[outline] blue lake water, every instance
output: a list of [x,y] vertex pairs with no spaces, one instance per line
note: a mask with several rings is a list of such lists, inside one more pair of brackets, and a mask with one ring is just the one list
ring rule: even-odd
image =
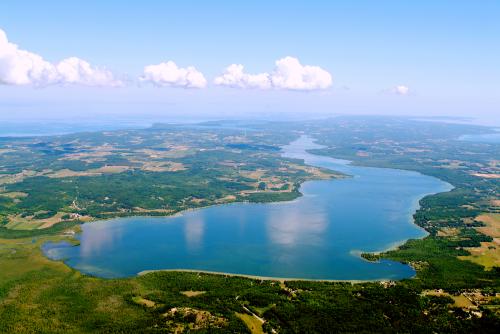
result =
[[283,149],[284,157],[304,159],[308,164],[327,168],[349,174],[351,178],[305,182],[301,187],[302,197],[290,202],[261,204],[241,203],[217,206],[186,212],[181,215],[160,218],[146,217],[122,218],[83,224],[78,247],[65,243],[48,243],[43,246],[44,254],[53,259],[64,259],[68,265],[82,272],[106,278],[132,276],[143,270],[166,269],[188,269],[274,277],[343,280],[401,279],[413,276],[415,272],[410,266],[387,260],[374,263],[363,260],[358,254],[363,251],[381,251],[412,238],[424,237],[425,232],[413,224],[412,215],[418,207],[418,202],[424,195],[451,190],[450,185],[438,179],[410,171],[352,166],[345,161],[309,154],[305,150],[319,147],[308,137],[304,136]]

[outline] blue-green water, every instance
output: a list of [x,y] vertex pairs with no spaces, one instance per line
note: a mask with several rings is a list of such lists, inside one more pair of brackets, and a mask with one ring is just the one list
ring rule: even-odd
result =
[[217,206],[187,212],[179,216],[160,218],[143,217],[123,218],[83,224],[79,246],[71,246],[67,243],[45,244],[43,248],[46,255],[54,259],[64,259],[68,265],[83,272],[103,277],[124,277],[134,275],[143,270],[164,269],[192,269],[253,275],[279,277],[350,280],[399,279],[414,276],[414,270],[407,265],[385,260],[374,264],[359,257],[360,251],[381,251],[410,238],[422,237],[426,233],[412,223],[412,216],[418,205],[418,200],[427,194],[451,190],[450,185],[435,178],[412,172],[393,169],[358,167],[331,158],[309,154],[305,150],[317,147],[310,138],[304,136],[284,149],[284,156],[304,159],[308,164],[332,169],[354,176],[346,179],[305,182],[300,189],[304,196],[290,202],[263,204],[241,203]]

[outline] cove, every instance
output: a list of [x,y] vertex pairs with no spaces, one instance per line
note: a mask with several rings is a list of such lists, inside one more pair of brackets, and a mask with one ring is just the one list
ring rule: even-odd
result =
[[283,157],[304,159],[307,164],[339,171],[353,177],[343,179],[310,181],[303,183],[300,189],[303,196],[293,201],[261,204],[239,203],[204,208],[169,217],[140,217],[120,218],[83,224],[78,247],[64,242],[43,244],[42,249],[47,258],[62,260],[68,265],[84,273],[106,278],[129,277],[146,270],[171,269],[184,269],[270,277],[330,280],[367,280],[400,279],[412,277],[415,273],[411,266],[387,260],[368,262],[359,256],[360,252],[382,251],[395,246],[410,238],[425,237],[425,231],[414,225],[412,216],[417,209],[419,200],[429,194],[448,191],[453,187],[439,179],[414,172],[394,169],[353,166],[349,162],[312,154],[308,150],[320,147],[309,136],[303,136],[283,148]]

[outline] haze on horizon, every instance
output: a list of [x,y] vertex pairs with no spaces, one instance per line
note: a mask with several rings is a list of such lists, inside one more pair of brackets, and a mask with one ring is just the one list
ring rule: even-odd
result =
[[409,2],[390,0],[376,1],[324,1],[272,2],[257,1],[247,4],[218,1],[207,3],[196,1],[171,2],[149,1],[122,6],[118,1],[99,2],[94,0],[79,4],[54,1],[47,3],[28,1],[3,1],[0,6],[0,121],[45,120],[73,120],[77,117],[89,120],[137,119],[160,120],[181,120],[227,118],[293,119],[321,117],[342,114],[374,114],[433,117],[442,116],[478,118],[482,124],[500,125],[500,20],[500,3],[496,1],[429,1]]

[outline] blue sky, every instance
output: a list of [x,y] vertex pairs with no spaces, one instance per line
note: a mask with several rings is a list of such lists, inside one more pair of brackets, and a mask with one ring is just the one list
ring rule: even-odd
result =
[[[6,33],[8,41],[55,64],[69,57],[76,57],[100,68],[104,67],[127,84],[119,88],[52,84],[44,86],[5,84],[0,86],[0,117],[24,117],[80,113],[84,111],[89,115],[127,114],[190,115],[240,115],[257,117],[271,113],[303,113],[307,115],[345,113],[476,116],[498,117],[500,109],[500,1],[445,0],[435,1],[273,1],[254,1],[244,4],[234,1],[88,1],[82,2],[5,0],[0,3],[0,28]],[[285,84],[271,89],[239,88],[215,85],[213,80],[232,64],[242,64],[246,74],[268,73],[270,78],[276,70],[275,62],[288,56],[298,59],[302,65],[316,66],[329,73],[333,79],[331,85],[317,89],[289,89]],[[197,89],[137,83],[145,66],[158,64],[172,60],[180,68],[194,67],[207,79],[206,88]],[[408,87],[406,94],[398,94],[397,86]]]

